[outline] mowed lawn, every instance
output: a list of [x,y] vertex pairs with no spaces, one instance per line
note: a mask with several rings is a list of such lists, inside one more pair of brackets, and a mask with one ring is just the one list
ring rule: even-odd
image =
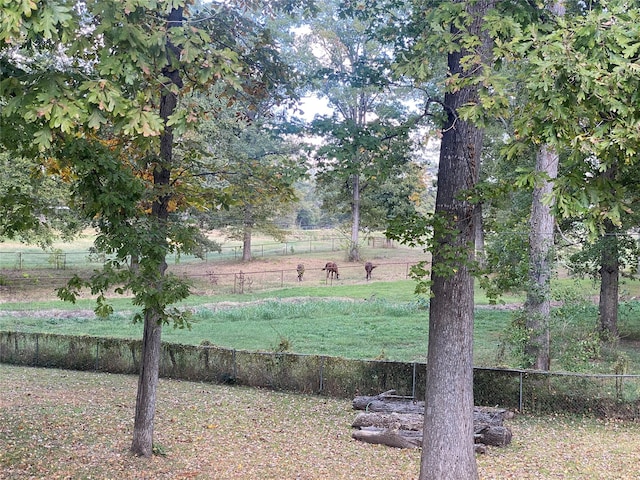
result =
[[[41,369],[0,365],[0,479],[177,479],[266,480],[417,479],[420,453],[416,450],[400,450],[351,440],[351,423],[355,416],[349,401],[247,388],[170,380],[160,380],[156,429],[157,456],[150,459],[133,458],[129,453],[137,379],[133,376]],[[640,479],[640,423],[559,416],[539,417],[519,416],[507,423],[513,430],[513,443],[505,448],[491,448],[488,453],[477,457],[481,479]]]

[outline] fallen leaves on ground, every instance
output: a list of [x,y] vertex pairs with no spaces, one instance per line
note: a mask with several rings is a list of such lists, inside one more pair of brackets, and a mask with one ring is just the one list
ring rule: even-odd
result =
[[[0,479],[166,479],[277,480],[417,479],[421,453],[416,450],[400,450],[351,440],[350,425],[355,415],[350,401],[231,386],[226,386],[162,379],[159,387],[154,440],[164,455],[146,459],[129,454],[137,381],[135,376],[79,372],[0,365]],[[637,479],[640,460],[640,424],[561,416],[540,418],[521,416],[509,422],[514,432],[514,442],[507,448],[491,448],[487,454],[478,456],[480,479]]]

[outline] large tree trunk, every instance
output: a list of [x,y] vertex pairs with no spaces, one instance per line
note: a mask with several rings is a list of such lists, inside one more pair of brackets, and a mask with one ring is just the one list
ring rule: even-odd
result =
[[[159,374],[161,346],[162,317],[164,305],[150,304],[144,306],[144,324],[142,354],[136,403],[133,437],[131,448],[132,454],[148,457],[153,454],[153,430],[156,406],[156,396]],[[168,191],[170,185],[173,160],[173,146],[174,140],[172,128],[166,124],[177,106],[177,95],[166,89],[162,96],[160,106],[160,115],[164,122],[165,127],[160,137],[160,149],[159,162],[154,166],[153,177],[154,189],[157,193],[152,204],[151,220],[160,243],[160,253],[157,253],[157,247],[147,253],[146,264],[155,264],[157,268],[154,273],[153,288],[160,291],[158,297],[163,298],[163,278],[167,269],[166,256],[168,249],[166,242],[170,195]],[[169,28],[182,25],[183,8],[176,8],[171,11],[167,19]],[[175,85],[179,87],[183,85],[178,71],[168,66],[161,72]],[[167,41],[168,57],[180,54],[171,43]]]
[[359,262],[360,260],[359,238],[360,218],[360,177],[357,173],[352,175],[352,186],[353,190],[351,210],[352,210],[352,222],[351,239],[349,247],[348,258],[350,262]]
[[601,281],[599,303],[599,314],[600,330],[604,337],[609,340],[616,340],[618,337],[618,307],[619,285],[619,263],[618,240],[615,227],[611,221],[607,220],[605,224],[605,236],[602,242],[602,247],[600,273]]
[[[478,180],[483,134],[481,129],[458,117],[457,110],[465,104],[478,102],[477,86],[468,86],[446,94],[444,100],[447,118],[442,138],[438,174],[431,281],[431,300],[429,314],[429,334],[426,381],[426,402],[420,475],[419,480],[435,479],[439,480],[478,479],[474,450],[473,407],[473,339],[474,301],[473,278],[470,272],[470,266],[474,259],[475,221],[475,206],[466,201],[463,193],[473,189]],[[481,36],[482,18],[491,5],[491,0],[481,0],[465,7],[474,19],[468,33]],[[461,66],[461,58],[469,52],[463,50],[448,54],[449,75],[466,75]],[[483,38],[482,56],[488,55],[490,43]]]
[[557,176],[559,157],[555,150],[548,146],[542,146],[538,152],[535,167],[536,173],[544,173],[549,178],[534,187],[530,224],[529,247],[529,282],[526,301],[524,307],[526,314],[525,328],[531,333],[525,346],[525,355],[530,361],[529,367],[541,370],[550,370],[550,355],[549,351],[550,339],[549,321],[551,300],[550,295],[550,283],[552,272],[554,248],[554,234],[555,218],[552,213],[553,204],[550,200],[553,188],[553,181]]

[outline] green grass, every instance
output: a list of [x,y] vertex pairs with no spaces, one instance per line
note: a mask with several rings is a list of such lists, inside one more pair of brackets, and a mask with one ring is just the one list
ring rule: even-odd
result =
[[[429,312],[414,302],[390,302],[383,300],[359,301],[327,299],[327,300],[286,301],[266,300],[262,302],[220,307],[194,306],[190,329],[164,328],[163,336],[164,341],[196,345],[206,341],[221,347],[263,351],[274,351],[286,346],[286,350],[297,353],[330,355],[348,358],[381,358],[403,361],[425,361]],[[0,330],[49,333],[125,338],[141,338],[142,324],[132,324],[130,312],[122,310],[105,319],[53,314],[43,316],[41,311],[34,309],[32,316],[20,317],[0,316]],[[483,327],[477,329],[477,356],[489,362],[494,354],[499,334],[509,320],[508,312],[482,310],[477,313],[477,324]]]

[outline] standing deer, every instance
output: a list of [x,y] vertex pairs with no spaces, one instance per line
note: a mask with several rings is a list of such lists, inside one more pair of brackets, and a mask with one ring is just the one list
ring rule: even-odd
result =
[[303,277],[305,270],[305,268],[303,264],[298,264],[297,267],[296,272],[297,270],[298,281],[300,281],[300,283],[303,279]]
[[370,280],[372,276],[372,270],[377,267],[371,262],[366,262],[364,268],[365,268],[366,276],[366,280]]
[[325,266],[322,270],[327,272],[326,274],[326,278],[329,279],[329,278],[333,279],[335,273],[335,279],[339,279],[338,267],[336,263],[334,262],[327,262]]

